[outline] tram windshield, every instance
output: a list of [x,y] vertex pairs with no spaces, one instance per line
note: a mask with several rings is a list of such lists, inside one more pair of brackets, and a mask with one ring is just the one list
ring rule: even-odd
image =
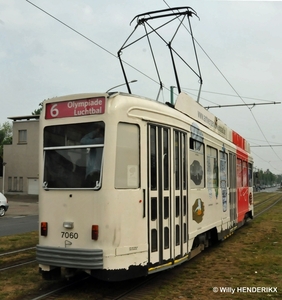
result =
[[101,174],[104,143],[104,129],[105,127],[103,122],[96,122],[92,123],[86,123],[62,125],[51,126],[45,127],[44,132],[44,180],[43,187],[46,189],[99,189],[101,186]]

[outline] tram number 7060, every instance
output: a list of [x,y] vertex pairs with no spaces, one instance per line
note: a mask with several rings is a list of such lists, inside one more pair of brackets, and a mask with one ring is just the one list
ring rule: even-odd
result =
[[78,239],[78,233],[74,232],[61,232],[61,237],[63,238]]

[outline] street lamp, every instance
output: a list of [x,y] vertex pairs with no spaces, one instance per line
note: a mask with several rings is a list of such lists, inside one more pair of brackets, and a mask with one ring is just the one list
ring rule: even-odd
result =
[[2,163],[3,168],[3,172],[2,187],[2,193],[4,196],[4,188],[5,174],[5,167],[7,163],[5,162]]
[[[125,85],[127,85],[127,83],[123,83],[123,84],[118,85],[111,88],[106,91],[107,94],[110,90],[111,90],[118,87]],[[137,82],[137,80],[133,80],[129,82],[128,81],[128,85],[129,83],[133,83]]]

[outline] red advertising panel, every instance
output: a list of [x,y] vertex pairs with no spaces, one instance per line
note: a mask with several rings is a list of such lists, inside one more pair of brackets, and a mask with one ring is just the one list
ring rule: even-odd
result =
[[241,148],[245,150],[245,139],[237,133],[234,130],[232,133],[232,140],[234,144]]
[[102,114],[105,112],[105,97],[94,97],[92,98],[66,101],[62,102],[52,103],[48,103],[46,106],[46,110],[45,119],[51,119],[58,118],[71,117]]

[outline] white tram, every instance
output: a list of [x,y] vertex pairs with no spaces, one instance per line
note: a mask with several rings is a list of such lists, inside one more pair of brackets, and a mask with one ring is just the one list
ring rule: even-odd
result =
[[175,106],[164,104],[129,94],[117,93],[103,94],[81,94],[55,98],[44,101],[40,122],[40,179],[41,183],[39,203],[39,243],[37,247],[37,261],[45,279],[60,272],[62,267],[68,271],[83,270],[95,277],[111,281],[142,276],[173,267],[190,259],[214,241],[226,238],[248,218],[253,217],[252,160],[248,143],[186,94],[182,93],[178,96]]

